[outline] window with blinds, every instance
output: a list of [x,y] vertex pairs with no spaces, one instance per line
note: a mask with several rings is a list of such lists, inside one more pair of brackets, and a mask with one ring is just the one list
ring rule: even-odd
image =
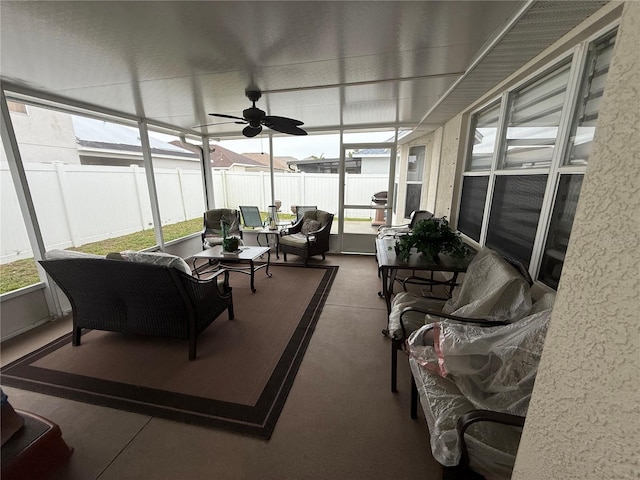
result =
[[508,114],[508,125],[500,169],[522,168],[545,167],[550,165],[556,142],[560,120],[564,104],[571,66],[570,61],[565,61],[562,65],[534,82],[514,92],[511,97]]
[[504,255],[512,257],[528,266],[530,262],[548,175],[502,175],[496,177],[487,235],[486,246]]
[[473,116],[471,130],[473,134],[471,141],[466,171],[490,170],[496,144],[500,109],[500,102],[489,107],[483,111]]
[[481,229],[483,220],[489,176],[466,176],[463,180],[463,185],[458,224],[457,226],[458,230],[477,242],[480,242]]
[[557,193],[543,255],[539,276],[540,281],[555,289],[558,285],[571,232],[583,179],[583,174],[573,174],[569,175],[561,175],[559,182]]
[[616,32],[612,32],[604,38],[590,45],[585,68],[579,91],[578,102],[572,123],[567,152],[564,163],[572,165],[586,165],[590,156],[595,129],[610,62],[613,53]]
[[[503,93],[501,100],[472,114],[465,170],[463,174],[457,228],[470,239],[520,261],[527,265],[538,281],[552,288],[558,288],[583,179],[587,166],[615,43],[616,28],[592,40],[585,45],[576,45],[575,52],[581,52],[580,58],[563,57],[539,75]],[[490,211],[485,211],[485,204],[490,204]]]

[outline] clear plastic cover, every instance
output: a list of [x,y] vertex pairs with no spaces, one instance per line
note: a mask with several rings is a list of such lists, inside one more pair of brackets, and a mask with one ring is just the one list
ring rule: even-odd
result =
[[[452,298],[443,305],[434,303],[432,299],[424,298],[409,292],[401,292],[393,298],[391,312],[389,316],[389,334],[396,338],[402,338],[402,330],[400,322],[400,315],[403,309],[409,306],[425,310],[436,310],[463,317],[516,321],[528,313],[532,305],[529,285],[521,274],[498,254],[491,249],[483,248],[470,263],[461,285],[454,290]],[[407,335],[423,325],[441,320],[440,318],[416,313],[408,313],[403,318]]]
[[[421,327],[408,338],[409,360],[429,428],[433,455],[444,466],[453,466],[459,464],[460,456],[456,427],[456,422],[461,415],[473,409],[484,409],[524,416],[527,411],[551,313],[548,308],[506,326],[488,327],[444,321]],[[520,436],[520,429],[480,421],[468,429],[466,436],[472,467],[489,478],[509,478]]]

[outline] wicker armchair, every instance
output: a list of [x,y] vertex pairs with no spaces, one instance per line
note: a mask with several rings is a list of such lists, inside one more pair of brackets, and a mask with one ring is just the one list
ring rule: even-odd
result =
[[242,240],[242,232],[240,227],[241,219],[240,211],[233,209],[222,208],[205,211],[203,217],[203,229],[201,233],[203,249],[210,248],[217,245],[222,245],[223,241],[223,234],[221,224],[222,218],[226,219],[229,225],[228,235],[238,237]]
[[80,345],[82,328],[104,330],[130,334],[189,339],[189,360],[195,359],[197,338],[224,310],[228,310],[229,320],[234,318],[232,297],[227,272],[221,270],[210,280],[199,280],[175,268],[118,260],[87,258],[72,258],[60,260],[41,260],[40,264],[66,295],[72,305],[73,323],[72,342],[74,346]]
[[291,253],[304,258],[305,266],[307,266],[309,257],[321,254],[324,261],[326,253],[329,249],[329,240],[332,223],[334,215],[322,210],[307,210],[302,217],[293,225],[281,231],[281,237],[279,241],[279,250],[283,253],[285,262],[287,259],[287,253]]

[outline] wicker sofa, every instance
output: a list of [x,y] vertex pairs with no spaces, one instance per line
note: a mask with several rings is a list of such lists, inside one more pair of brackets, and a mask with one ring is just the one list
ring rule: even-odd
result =
[[[227,272],[221,270],[211,279],[201,280],[191,276],[184,260],[164,254],[144,255],[137,253],[127,261],[122,256],[110,254],[107,258],[90,255],[49,255],[40,264],[66,295],[71,303],[73,319],[72,343],[75,347],[81,343],[81,330],[85,328],[111,331],[129,334],[188,339],[190,361],[196,358],[197,337],[226,309],[230,320],[234,318],[232,295]],[[146,257],[149,261],[140,260]]]

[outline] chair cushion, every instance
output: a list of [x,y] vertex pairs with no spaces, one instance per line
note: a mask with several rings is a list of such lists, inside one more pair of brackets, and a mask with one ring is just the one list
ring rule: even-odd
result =
[[299,233],[287,235],[280,237],[280,244],[302,249],[305,249],[307,245],[307,236],[303,234]]
[[321,228],[321,224],[319,221],[310,219],[309,218],[305,218],[303,222],[303,224],[301,228],[301,233],[306,235],[317,230]]
[[120,252],[120,254],[125,260],[129,261],[162,266],[172,267],[191,275],[191,269],[183,258],[163,252],[138,252],[131,250]]
[[[388,331],[391,337],[399,339],[403,338],[400,320],[400,316],[403,310],[408,307],[414,307],[423,310],[428,310],[441,311],[444,304],[443,300],[434,299],[426,297],[422,297],[410,292],[400,292],[394,296],[391,303],[392,307],[389,317]],[[426,319],[427,316],[423,313],[417,312],[409,312],[403,316],[403,320],[407,335],[429,322],[440,320],[440,318],[434,318],[431,320]]]

